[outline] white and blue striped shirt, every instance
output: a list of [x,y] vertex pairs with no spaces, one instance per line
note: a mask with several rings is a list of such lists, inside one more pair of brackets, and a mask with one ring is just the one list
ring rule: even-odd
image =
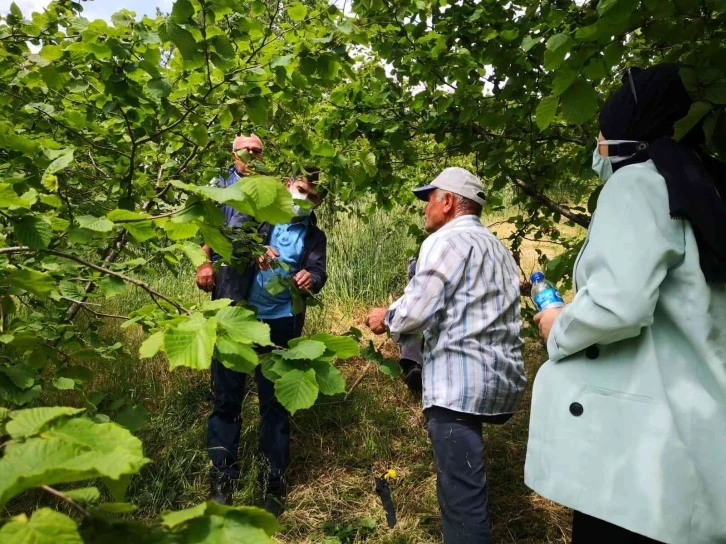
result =
[[424,333],[425,341],[423,371],[423,408],[437,406],[461,412],[482,415],[510,414],[515,411],[526,385],[522,355],[520,284],[517,266],[508,249],[473,215],[466,215],[453,220],[427,238],[421,248],[415,276],[408,284],[402,297],[390,307],[385,321],[395,342],[401,334]]

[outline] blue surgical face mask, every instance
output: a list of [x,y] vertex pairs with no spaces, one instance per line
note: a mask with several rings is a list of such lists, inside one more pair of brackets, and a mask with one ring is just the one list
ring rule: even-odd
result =
[[602,156],[599,151],[599,142],[593,153],[592,168],[599,178],[604,182],[613,174],[613,167],[611,161],[607,158]]

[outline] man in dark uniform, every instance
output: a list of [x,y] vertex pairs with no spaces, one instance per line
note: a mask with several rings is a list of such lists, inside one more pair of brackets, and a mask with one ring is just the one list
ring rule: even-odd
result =
[[[288,224],[271,225],[267,223],[259,224],[257,231],[267,249],[266,254],[239,271],[223,263],[215,275],[211,261],[216,260],[209,248],[204,248],[211,260],[199,266],[196,277],[198,288],[212,292],[212,299],[230,298],[236,302],[244,301],[256,308],[258,319],[269,325],[272,344],[286,348],[289,341],[302,333],[305,311],[295,315],[292,310],[292,296],[289,290],[273,295],[266,290],[265,285],[275,275],[289,277],[298,289],[314,294],[320,291],[326,282],[326,236],[319,228],[312,209],[295,205],[296,217]],[[241,426],[241,410],[247,375],[229,369],[215,359],[212,365],[214,408],[209,418],[207,445],[212,464],[210,475],[211,498],[223,504],[231,504],[234,486],[240,475],[237,456]],[[284,476],[289,460],[289,440],[290,434],[289,413],[275,398],[273,383],[265,378],[258,366],[255,373],[259,399],[260,421],[259,451],[264,465],[260,471],[260,483],[264,496],[264,508],[277,516],[284,509],[285,480]],[[318,187],[319,169],[308,167],[305,174],[287,181],[287,187],[295,200],[309,200],[316,208],[322,201],[325,191]],[[262,147],[257,136],[235,140],[235,151],[245,149],[255,158],[261,157]],[[254,219],[225,205],[223,209],[228,227],[240,228]],[[229,170],[230,178],[219,182],[223,186],[244,182],[247,166],[241,161]],[[274,259],[288,266],[270,266]],[[263,353],[273,348],[260,348],[259,352]]]

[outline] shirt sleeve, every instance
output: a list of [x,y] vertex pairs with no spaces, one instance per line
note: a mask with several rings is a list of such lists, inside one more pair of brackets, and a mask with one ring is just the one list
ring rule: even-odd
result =
[[390,307],[385,320],[394,341],[398,341],[401,334],[415,334],[425,331],[434,320],[436,314],[444,308],[447,298],[462,278],[468,256],[462,249],[456,247],[451,240],[441,240],[429,245],[425,244],[422,249],[416,273],[408,284],[402,297]]
[[608,344],[638,336],[643,328],[652,324],[660,286],[670,268],[677,265],[684,258],[684,222],[672,220],[669,214],[668,197],[663,178],[644,166],[623,169],[612,176],[603,189],[599,198],[596,213],[590,228],[589,239],[578,264],[587,279],[576,295],[572,303],[565,308],[554,323],[547,344],[550,360],[557,361],[596,344]]

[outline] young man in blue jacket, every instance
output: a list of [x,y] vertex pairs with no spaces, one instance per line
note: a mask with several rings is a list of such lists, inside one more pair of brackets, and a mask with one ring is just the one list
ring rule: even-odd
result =
[[[292,309],[292,295],[288,289],[274,296],[265,289],[266,284],[275,275],[284,275],[292,279],[297,288],[314,294],[320,292],[326,281],[326,236],[318,226],[313,210],[295,206],[296,217],[289,223],[277,225],[261,223],[256,230],[267,250],[266,255],[252,262],[242,272],[224,264],[214,273],[209,249],[210,261],[201,265],[197,272],[197,284],[200,289],[211,291],[213,299],[229,298],[237,302],[244,301],[257,308],[257,318],[269,325],[272,343],[285,348],[289,341],[302,333],[305,310],[295,316]],[[210,475],[211,498],[222,504],[231,504],[234,486],[240,475],[237,456],[241,426],[241,410],[247,375],[228,369],[215,359],[212,365],[214,407],[208,421],[207,445],[212,464]],[[273,383],[265,378],[258,367],[255,373],[259,399],[260,419],[259,451],[264,465],[260,471],[260,482],[264,495],[264,508],[278,516],[284,508],[284,475],[288,464],[290,431],[289,414],[275,398]],[[308,166],[306,174],[287,181],[287,187],[296,200],[310,200],[314,208],[322,202],[324,190],[318,188],[319,170]],[[254,219],[224,205],[227,227],[240,228]],[[270,266],[273,260],[285,263],[289,269]],[[231,183],[244,182],[243,176],[238,176]]]

